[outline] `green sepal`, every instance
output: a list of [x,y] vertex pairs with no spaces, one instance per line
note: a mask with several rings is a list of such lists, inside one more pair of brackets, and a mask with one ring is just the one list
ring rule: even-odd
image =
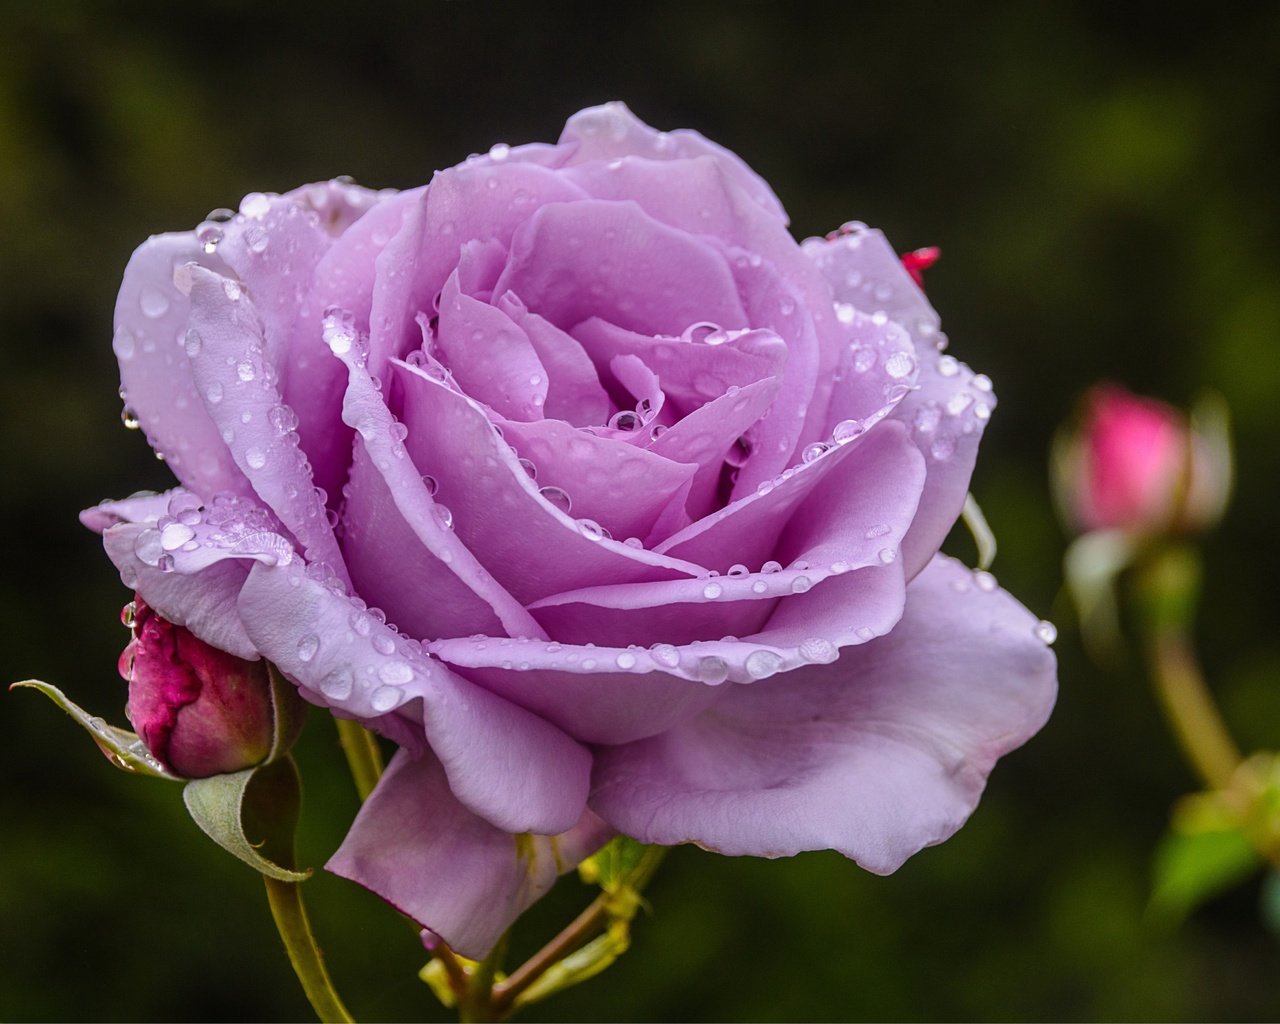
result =
[[518,1008],[547,998],[561,991],[586,981],[605,970],[628,950],[630,943],[630,918],[613,918],[604,933],[580,949],[551,966],[513,1001],[513,1007]]
[[585,883],[597,885],[607,892],[613,892],[626,883],[630,877],[644,861],[650,848],[628,837],[619,835],[615,837],[592,856],[582,861],[578,867],[578,874]]
[[302,882],[313,872],[293,870],[294,858],[293,846],[300,805],[300,780],[292,757],[287,755],[270,763],[228,774],[189,781],[183,792],[184,802],[193,820],[217,844],[264,875],[284,882]]
[[31,688],[43,694],[67,714],[88,733],[113,766],[128,773],[166,779],[173,781],[182,781],[180,777],[168,771],[147,749],[136,733],[109,725],[104,719],[91,714],[73,702],[55,686],[36,680],[28,680],[11,684],[10,690],[17,688]]
[[296,741],[304,724],[308,706],[302,699],[296,686],[282,676],[274,664],[267,662],[270,697],[273,715],[272,723],[273,729],[271,748],[266,759],[268,763],[279,760],[287,755]]

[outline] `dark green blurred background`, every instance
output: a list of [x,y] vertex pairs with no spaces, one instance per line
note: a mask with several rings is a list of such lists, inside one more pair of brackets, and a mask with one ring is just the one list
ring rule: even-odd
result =
[[[408,186],[496,141],[552,140],[574,109],[616,96],[657,127],[692,126],[740,153],[776,187],[801,238],[855,217],[885,229],[900,250],[938,243],[945,253],[927,283],[959,356],[993,377],[1000,399],[974,485],[1002,544],[995,574],[1034,610],[1059,621],[1062,698],[1045,733],[1000,764],[974,820],[953,840],[882,880],[831,854],[768,863],[676,850],[650,891],[654,916],[637,924],[633,951],[606,975],[528,1015],[532,1019],[1276,1019],[1280,1013],[1280,945],[1259,921],[1257,880],[1209,903],[1176,932],[1145,921],[1151,854],[1175,797],[1193,788],[1135,663],[1104,672],[1086,662],[1059,592],[1063,537],[1052,517],[1044,462],[1051,433],[1084,387],[1104,376],[1183,404],[1208,385],[1228,398],[1237,428],[1239,493],[1212,541],[1201,639],[1211,678],[1245,748],[1280,746],[1280,653],[1274,511],[1280,464],[1280,205],[1280,6],[1167,4],[839,5],[312,3],[285,13],[256,4],[0,3],[0,416],[4,677],[40,676],[123,724],[117,612],[128,596],[75,512],[101,498],[170,484],[140,436],[120,428],[110,324],[115,290],[131,249],[153,231],[188,227],[251,190],[279,190],[346,172],[369,186]],[[184,813],[177,788],[115,773],[64,716],[31,693],[0,694],[0,1016],[5,1019],[232,1020],[308,1018],[252,872],[202,839]],[[353,886],[322,876],[309,884],[317,927],[346,1000],[363,1020],[447,1017],[414,976],[424,957],[402,922]],[[329,723],[315,716],[300,746],[306,786],[304,860],[321,864],[356,808]],[[572,877],[526,919],[519,942],[527,947],[557,929],[588,897]]]

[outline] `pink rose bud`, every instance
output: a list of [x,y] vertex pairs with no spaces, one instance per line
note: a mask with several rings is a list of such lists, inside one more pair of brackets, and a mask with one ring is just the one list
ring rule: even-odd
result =
[[193,779],[237,771],[262,763],[272,751],[274,712],[266,660],[249,662],[204,643],[185,628],[163,619],[138,596],[133,605],[132,623],[133,637],[119,659],[120,674],[130,683],[126,714],[151,753],[176,774]]
[[1223,426],[1202,427],[1179,410],[1160,401],[1134,395],[1115,385],[1099,385],[1085,397],[1083,416],[1076,432],[1063,442],[1056,480],[1064,509],[1081,530],[1124,529],[1146,532],[1196,531],[1213,524],[1225,507],[1230,475],[1230,455]]
[[923,275],[924,271],[930,268],[941,257],[941,249],[936,246],[929,246],[906,253],[901,256],[903,266],[918,287],[923,288],[924,284]]

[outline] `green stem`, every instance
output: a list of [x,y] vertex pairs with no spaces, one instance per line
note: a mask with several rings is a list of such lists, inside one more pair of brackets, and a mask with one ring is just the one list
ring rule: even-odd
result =
[[383,761],[376,737],[357,722],[340,718],[336,719],[340,744],[345,754],[361,801],[367,799],[377,783],[383,771]]
[[323,1024],[348,1024],[354,1020],[343,1004],[334,987],[324,962],[322,952],[317,944],[304,906],[300,885],[264,877],[267,895],[274,920],[296,974],[312,1007]]
[[1209,691],[1186,632],[1165,627],[1154,629],[1148,640],[1148,653],[1157,694],[1184,754],[1207,785],[1217,789],[1226,788],[1241,760],[1241,755],[1225,724]]
[[1192,633],[1200,576],[1199,557],[1191,548],[1171,546],[1152,554],[1137,580],[1146,635],[1146,650],[1153,682],[1165,714],[1188,761],[1210,788],[1224,789],[1243,760],[1211,694],[1195,654]]
[[[615,896],[614,891],[603,891],[566,927],[506,979],[494,988],[493,1007],[497,1015],[494,1019],[502,1020],[510,1013],[517,998],[550,968],[583,946],[598,932],[603,930],[609,923],[611,906]],[[644,856],[627,877],[624,884],[638,895],[652,877],[666,852],[665,847],[648,847]]]
[[506,952],[508,937],[504,934],[490,954],[477,964],[472,973],[464,996],[459,1002],[459,1020],[464,1024],[475,1022],[494,1022],[502,1019],[494,1001],[494,979]]

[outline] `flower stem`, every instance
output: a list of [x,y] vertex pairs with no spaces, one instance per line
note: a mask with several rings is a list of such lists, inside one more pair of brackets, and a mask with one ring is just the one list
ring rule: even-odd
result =
[[322,952],[316,942],[304,905],[300,885],[264,877],[267,895],[274,920],[296,974],[312,1007],[323,1024],[348,1024],[354,1020],[341,1001],[325,966]]
[[355,721],[336,718],[340,744],[346,756],[358,794],[362,802],[367,798],[376,785],[383,771],[383,761],[375,736]]
[[486,958],[478,963],[471,975],[465,992],[458,1005],[459,1019],[462,1024],[474,1022],[492,1022],[501,1020],[503,1015],[498,1009],[494,1000],[494,980],[506,952],[508,938],[505,934]]
[[[613,901],[617,898],[615,891],[602,891],[574,920],[506,979],[494,987],[493,1004],[498,1020],[504,1019],[511,1012],[518,997],[550,968],[583,946],[598,932],[603,930],[609,923]],[[627,877],[626,885],[637,895],[641,892],[656,870],[666,852],[664,847],[648,847],[644,856]]]
[[1225,789],[1243,759],[1213,699],[1193,649],[1192,626],[1199,585],[1199,559],[1193,550],[1184,547],[1171,547],[1154,554],[1137,581],[1146,635],[1147,656],[1154,685],[1166,716],[1187,759],[1209,788]]

